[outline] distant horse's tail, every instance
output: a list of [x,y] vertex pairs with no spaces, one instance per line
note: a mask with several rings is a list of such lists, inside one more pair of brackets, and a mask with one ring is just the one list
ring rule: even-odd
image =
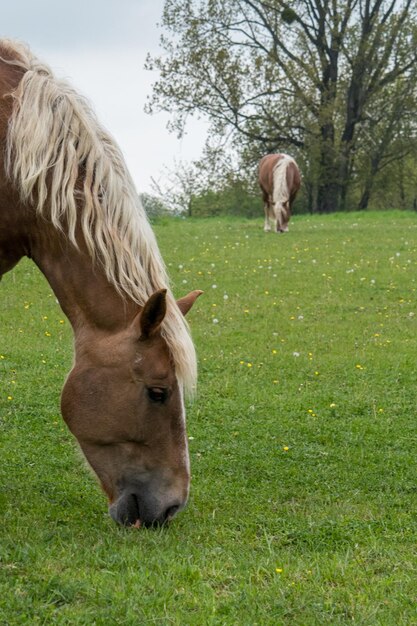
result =
[[287,182],[287,169],[290,164],[295,162],[293,158],[288,155],[283,154],[281,159],[276,163],[273,173],[273,188],[272,197],[277,220],[281,222],[285,219],[285,203],[289,202],[290,197],[290,193]]

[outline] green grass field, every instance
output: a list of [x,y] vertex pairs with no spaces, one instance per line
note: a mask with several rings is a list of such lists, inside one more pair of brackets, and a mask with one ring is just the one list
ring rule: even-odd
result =
[[417,624],[417,292],[417,214],[393,212],[293,218],[288,235],[264,234],[261,219],[164,220],[154,227],[178,297],[197,287],[205,291],[189,315],[200,363],[198,398],[187,408],[192,468],[192,491],[188,508],[166,530],[119,529],[108,517],[105,500],[59,415],[59,392],[72,360],[72,333],[44,279],[32,263],[24,261],[0,283],[0,517],[0,624],[136,625],[235,625],[239,626],[351,624],[392,626]]

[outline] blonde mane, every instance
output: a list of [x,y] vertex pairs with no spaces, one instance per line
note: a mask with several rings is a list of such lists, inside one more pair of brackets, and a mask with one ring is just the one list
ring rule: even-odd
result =
[[287,167],[290,162],[295,162],[293,158],[286,154],[282,153],[282,158],[279,159],[274,168],[273,173],[273,201],[274,205],[279,212],[280,216],[283,216],[284,208],[283,204],[289,200],[289,192],[286,177],[286,173]]
[[[23,69],[24,73],[18,87],[13,93],[14,104],[7,137],[6,158],[7,172],[18,188],[23,202],[34,204],[38,213],[49,219],[56,228],[64,231],[76,247],[76,227],[80,225],[90,257],[102,265],[108,279],[120,293],[142,306],[153,292],[169,286],[169,279],[153,233],[120,150],[113,139],[100,125],[88,102],[65,81],[57,80],[48,66],[40,62],[26,46],[3,39],[0,43],[0,54],[5,62]],[[189,393],[194,388],[196,379],[196,356],[188,327],[174,300],[172,293],[168,288],[168,312],[163,324],[163,333],[173,356],[179,381]]]

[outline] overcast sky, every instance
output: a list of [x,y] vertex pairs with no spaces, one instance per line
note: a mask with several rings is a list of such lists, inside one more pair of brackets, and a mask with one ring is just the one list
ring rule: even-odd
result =
[[122,149],[130,171],[139,191],[151,192],[151,176],[162,182],[164,167],[174,168],[174,159],[187,162],[200,156],[205,139],[206,125],[196,120],[189,125],[187,135],[181,140],[166,130],[168,114],[146,115],[143,109],[157,75],[143,69],[147,52],[158,53],[161,30],[157,26],[163,10],[164,0],[71,0],[63,3],[58,0],[17,0],[1,4],[0,36],[25,41],[37,56],[50,65],[59,77],[68,79],[75,88],[88,97],[101,122],[111,133]]

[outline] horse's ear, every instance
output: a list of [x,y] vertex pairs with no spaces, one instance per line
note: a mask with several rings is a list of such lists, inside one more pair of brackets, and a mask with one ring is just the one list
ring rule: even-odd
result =
[[133,321],[133,325],[137,336],[144,338],[148,337],[157,331],[161,324],[166,314],[166,288],[155,292],[147,301],[140,312]]
[[195,301],[204,291],[198,290],[194,290],[182,298],[177,300],[177,304],[180,310],[184,316],[186,315],[193,305]]

